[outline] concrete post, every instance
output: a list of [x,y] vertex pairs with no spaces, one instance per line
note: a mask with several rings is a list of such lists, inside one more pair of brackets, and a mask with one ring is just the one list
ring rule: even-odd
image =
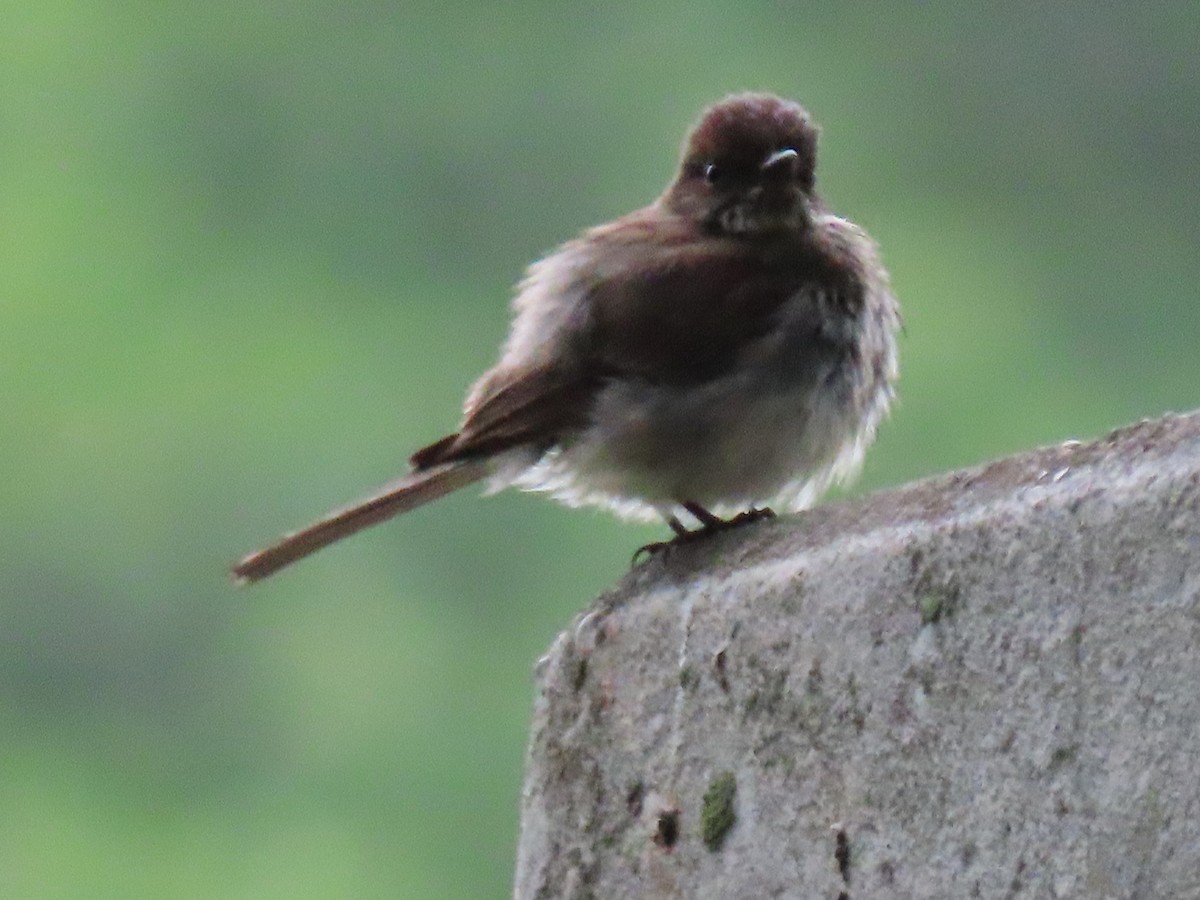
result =
[[1064,898],[1200,898],[1200,413],[1142,423],[1090,444],[1067,443],[874,496],[727,533],[641,565],[561,636],[538,666],[538,689],[524,791],[515,891],[517,898]]

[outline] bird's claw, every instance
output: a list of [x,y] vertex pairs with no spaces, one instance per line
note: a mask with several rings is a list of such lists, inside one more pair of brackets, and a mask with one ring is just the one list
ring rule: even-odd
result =
[[737,515],[725,523],[725,527],[734,527],[742,524],[746,524],[765,519],[775,519],[776,515],[773,510],[768,507],[761,508],[752,508]]
[[681,545],[690,543],[713,534],[762,520],[776,518],[774,511],[767,507],[752,508],[726,520],[713,517],[705,519],[701,527],[691,530],[677,530],[676,536],[670,540],[649,543],[638,548],[632,556],[631,567],[637,566],[644,556],[647,560]]

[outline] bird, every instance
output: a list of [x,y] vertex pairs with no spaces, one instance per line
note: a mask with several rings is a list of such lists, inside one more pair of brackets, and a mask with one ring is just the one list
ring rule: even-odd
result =
[[569,506],[601,506],[628,520],[664,520],[676,537],[642,548],[650,554],[733,526],[809,506],[832,484],[854,476],[896,394],[900,310],[876,244],[862,228],[831,211],[815,187],[818,128],[802,104],[768,93],[734,93],[706,108],[685,138],[676,174],[661,195],[647,206],[584,232],[528,267],[515,292],[510,330],[496,364],[469,389],[458,429],[412,454],[409,472],[372,495],[237,561],[231,572],[237,582],[255,582],[348,535],[485,479],[492,491],[508,487],[545,492]]

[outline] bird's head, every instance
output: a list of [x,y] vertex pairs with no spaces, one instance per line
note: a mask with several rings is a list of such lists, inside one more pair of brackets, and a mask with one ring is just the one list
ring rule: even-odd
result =
[[807,227],[813,195],[818,130],[801,105],[767,94],[739,94],[728,97],[706,110],[685,141],[679,172],[659,202],[674,213],[697,220],[705,227],[722,234],[751,237]]

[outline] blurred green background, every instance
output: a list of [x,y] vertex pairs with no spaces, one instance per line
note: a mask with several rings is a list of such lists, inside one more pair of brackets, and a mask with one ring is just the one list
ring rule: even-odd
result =
[[947,4],[648,4],[632,9],[541,4],[101,3],[5,3],[0,40],[0,547],[0,896],[19,898],[483,898],[509,893],[534,661],[578,610],[625,573],[632,549],[665,533],[512,493],[482,501],[467,492],[335,548],[255,589],[233,590],[223,572],[234,557],[401,472],[409,451],[454,426],[464,388],[493,359],[507,323],[510,288],[526,263],[580,229],[648,202],[671,177],[680,138],[701,107],[734,89],[769,89],[804,101],[824,128],[819,180],[829,201],[879,239],[906,312],[901,403],[869,458],[860,492],[1200,403],[1196,342],[1200,327],[1200,5]]

